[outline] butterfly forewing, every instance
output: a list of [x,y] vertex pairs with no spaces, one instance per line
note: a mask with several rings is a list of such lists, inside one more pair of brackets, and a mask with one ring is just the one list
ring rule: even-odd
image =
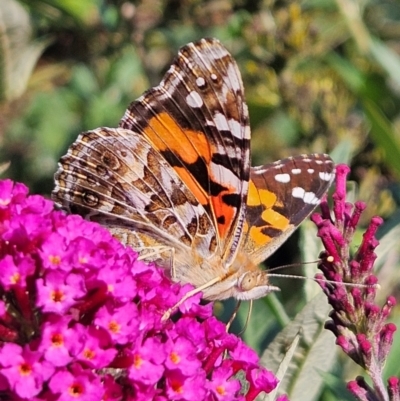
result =
[[325,154],[310,154],[285,159],[258,167],[251,167],[249,190],[247,201],[247,208],[243,249],[250,257],[254,264],[258,264],[271,255],[315,208],[329,188],[334,178],[335,167],[331,158]]
[[221,258],[228,264],[233,257],[239,240],[241,223],[244,216],[244,207],[249,175],[249,145],[250,137],[247,107],[245,103],[241,78],[236,63],[224,47],[216,39],[204,39],[194,44],[190,44],[181,49],[178,56],[165,76],[160,85],[147,92],[139,99],[131,104],[120,124],[124,128],[132,130],[146,137],[175,170],[196,198],[208,212],[216,227],[218,248],[228,253]]

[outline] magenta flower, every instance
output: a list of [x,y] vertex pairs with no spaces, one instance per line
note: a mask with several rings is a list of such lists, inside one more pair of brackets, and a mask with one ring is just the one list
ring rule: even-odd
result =
[[[379,244],[375,236],[376,232],[383,220],[379,217],[373,217],[354,256],[350,253],[350,245],[361,215],[366,206],[362,201],[354,204],[346,203],[346,177],[349,171],[348,167],[340,164],[336,169],[336,190],[333,196],[333,219],[326,200],[321,203],[321,214],[316,213],[311,217],[318,228],[318,234],[324,245],[325,251],[322,255],[319,268],[324,273],[316,276],[333,309],[330,315],[331,320],[326,323],[326,328],[332,331],[337,338],[336,342],[348,356],[364,369],[371,378],[374,387],[370,387],[362,377],[348,384],[348,389],[359,400],[395,401],[399,399],[398,384],[398,378],[389,379],[387,389],[383,382],[382,375],[383,367],[393,341],[393,335],[396,329],[395,324],[385,322],[395,303],[394,297],[390,296],[382,308],[374,303],[377,279],[373,272],[373,267],[376,257],[374,250]],[[341,283],[349,283],[354,286],[346,286]]]
[[[191,287],[171,283],[162,270],[137,260],[137,254],[114,239],[107,230],[78,216],[67,216],[53,209],[53,203],[39,196],[29,196],[25,186],[7,181],[0,181],[0,289],[2,296],[0,303],[0,391],[3,398],[19,400],[129,400],[150,400],[160,401],[175,400],[253,400],[261,392],[269,392],[276,387],[277,381],[272,373],[260,367],[258,357],[239,338],[226,332],[225,325],[212,316],[212,305],[200,306],[200,294],[190,298],[180,306],[180,319],[163,321],[162,317]],[[248,382],[243,384],[235,376],[240,370]]]
[[132,362],[128,371],[128,376],[134,381],[147,386],[154,387],[164,374],[164,364],[166,357],[166,353],[160,338],[154,337],[150,337],[143,342],[138,338],[135,344],[135,348],[131,354]]
[[90,370],[84,368],[78,364],[74,364],[69,367],[69,370],[60,370],[55,374],[52,377],[49,383],[49,387],[53,394],[57,395],[57,400],[64,401],[76,401],[76,399],[84,401],[101,400],[104,395],[104,389],[102,385],[100,377]]
[[37,305],[41,307],[43,312],[52,312],[60,314],[66,313],[81,297],[85,295],[84,282],[82,275],[72,273],[68,274],[61,271],[50,271],[43,276],[46,278],[37,280],[37,292],[38,296],[37,301]]
[[133,303],[126,303],[120,307],[115,307],[110,301],[106,305],[101,307],[96,314],[94,321],[96,325],[105,329],[113,341],[117,344],[125,344],[135,339],[138,335],[138,329],[139,323],[137,306]]
[[100,369],[101,367],[108,366],[114,359],[117,353],[117,349],[114,348],[108,333],[99,327],[90,327],[88,331],[85,326],[77,324],[75,327],[75,339],[78,338],[80,342],[76,346],[76,359],[82,363],[93,368]]
[[42,326],[42,339],[38,350],[43,353],[43,358],[57,367],[60,366],[65,366],[73,360],[72,354],[77,342],[77,337],[74,329],[68,327],[70,319],[52,314],[47,321]]
[[234,396],[240,389],[240,384],[238,380],[231,380],[233,369],[223,366],[220,367],[215,369],[212,375],[212,379],[209,384],[209,387],[214,396],[216,400],[221,401],[227,401],[231,400]]
[[[178,370],[184,373],[188,376],[194,375],[202,365],[197,357],[197,347],[191,341],[184,337],[176,336],[175,340],[170,339],[166,344],[167,358],[166,356],[165,365],[168,370]],[[173,329],[172,332],[173,335]]]
[[189,377],[177,370],[175,371],[171,371],[167,379],[167,399],[172,400],[177,400],[194,401],[199,400],[206,399],[207,392],[206,385],[206,378],[204,370],[200,373]]
[[31,397],[35,396],[41,392],[43,385],[51,376],[55,370],[53,365],[42,359],[40,352],[31,351],[28,347],[23,348],[16,344],[10,343],[5,343],[0,351],[0,359],[2,367],[1,373],[6,379],[11,390],[17,395],[22,398],[30,399]]

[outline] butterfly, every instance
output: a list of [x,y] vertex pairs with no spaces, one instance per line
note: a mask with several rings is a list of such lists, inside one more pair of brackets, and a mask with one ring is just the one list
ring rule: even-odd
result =
[[203,297],[208,300],[220,300],[233,297],[239,300],[250,300],[262,297],[277,288],[270,284],[267,273],[257,266],[275,251],[314,209],[330,186],[334,177],[335,165],[327,154],[310,154],[293,157],[256,167],[250,165],[250,132],[248,111],[241,77],[237,64],[225,47],[217,39],[201,39],[182,48],[159,85],[147,91],[129,106],[117,128],[98,128],[81,134],[61,159],[55,177],[55,188],[51,196],[59,206],[106,226],[117,238],[138,251],[143,259],[156,262],[169,270],[172,280],[182,283],[190,283],[203,292]]

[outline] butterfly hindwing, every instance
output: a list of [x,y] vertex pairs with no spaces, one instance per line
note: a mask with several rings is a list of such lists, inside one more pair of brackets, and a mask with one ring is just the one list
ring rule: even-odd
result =
[[[127,129],[98,128],[81,134],[60,162],[60,167],[55,177],[56,187],[52,195],[57,203],[72,212],[81,214],[108,227],[114,232],[116,226],[119,230],[140,231],[156,239],[158,244],[172,247],[183,253],[190,254],[190,249],[194,246],[200,256],[209,257],[211,244],[215,243],[216,233],[213,228],[212,222],[202,206],[187,188],[175,171],[151,145],[141,136]],[[131,236],[130,246],[141,246],[138,236]]]

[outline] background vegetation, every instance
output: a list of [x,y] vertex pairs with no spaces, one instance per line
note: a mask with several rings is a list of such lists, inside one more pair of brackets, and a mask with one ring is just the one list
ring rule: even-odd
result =
[[[381,243],[377,265],[382,290],[380,294],[382,301],[389,294],[399,295],[400,169],[400,3],[396,0],[279,0],[217,0],[201,1],[153,0],[131,1],[81,0],[0,0],[0,163],[11,163],[3,175],[24,182],[36,193],[50,194],[58,159],[81,131],[102,126],[115,127],[129,103],[149,87],[157,84],[181,45],[206,36],[216,36],[229,48],[239,65],[244,80],[252,127],[253,165],[303,152],[329,152],[337,162],[345,162],[351,165],[355,197],[368,203],[364,224],[375,214],[383,216],[386,222],[380,233]],[[322,329],[326,311],[320,317],[303,323],[304,337],[300,355],[295,358],[297,368],[288,390],[292,401],[300,399],[312,379],[315,387],[314,400],[351,399],[344,389],[345,381],[352,379],[359,373],[353,364],[334,353],[333,337]],[[283,280],[279,300],[272,296],[258,302],[244,337],[261,354],[277,333],[320,290],[315,286],[301,285],[293,280]],[[296,259],[299,248],[307,260],[315,260],[319,247],[307,228],[298,249],[299,235],[285,244],[286,248],[268,263],[280,265]],[[400,368],[395,356],[400,350],[400,340],[399,335],[387,365],[387,375],[400,375]],[[315,359],[315,343],[325,349],[325,358]],[[216,306],[223,317],[231,307],[230,303]],[[247,311],[243,307],[234,330],[243,323]],[[312,375],[304,373],[307,363],[314,367]],[[399,323],[399,311],[392,316]],[[300,387],[305,377],[305,387]]]

